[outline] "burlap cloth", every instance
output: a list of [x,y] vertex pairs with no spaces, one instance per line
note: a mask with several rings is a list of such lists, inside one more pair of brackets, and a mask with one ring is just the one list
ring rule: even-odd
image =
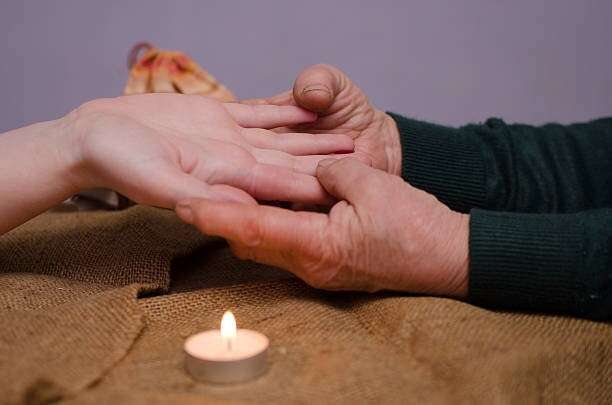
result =
[[[379,402],[388,403],[612,403],[612,325],[553,316],[497,313],[452,300],[394,294],[333,293],[317,291],[279,270],[234,259],[223,241],[202,236],[190,227],[179,223],[172,212],[136,206],[123,212],[46,214],[0,238],[0,397],[4,403],[43,403],[53,401],[68,403],[215,403],[220,402],[343,403]],[[223,310],[230,308],[235,312],[239,326],[259,330],[272,340],[269,372],[253,382],[227,386],[194,382],[184,371],[182,345],[188,335],[218,326]]]

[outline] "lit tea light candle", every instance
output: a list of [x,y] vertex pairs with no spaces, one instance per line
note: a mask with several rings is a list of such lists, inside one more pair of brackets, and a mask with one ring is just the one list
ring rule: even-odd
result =
[[218,383],[226,383],[247,381],[263,373],[267,366],[267,350],[270,342],[265,335],[255,331],[244,329],[237,329],[235,316],[228,310],[222,317],[220,330],[211,330],[192,335],[185,341],[184,348],[186,355],[186,368],[193,377],[200,380]]

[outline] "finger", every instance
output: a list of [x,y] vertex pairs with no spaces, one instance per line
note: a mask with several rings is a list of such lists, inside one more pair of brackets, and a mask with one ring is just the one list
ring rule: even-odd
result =
[[253,149],[251,152],[258,162],[287,168],[306,175],[315,176],[320,161],[328,159],[340,159],[354,155],[352,154],[347,154],[337,155],[333,154],[321,155],[317,155],[295,156],[281,151],[266,149]]
[[277,95],[273,96],[269,98],[261,98],[249,99],[241,100],[240,103],[250,105],[265,105],[269,104],[274,105],[296,105],[293,98],[293,94],[291,90],[288,90]]
[[[251,152],[230,143],[210,141],[206,149],[201,151],[192,151],[195,156],[184,158],[182,162],[187,162],[189,173],[194,177],[202,180],[211,185],[216,184],[223,184],[243,190],[255,198],[265,200],[278,200],[326,205],[334,201],[326,192],[314,175],[308,175],[297,172],[290,167],[275,166],[258,162]],[[223,158],[206,159],[206,156],[218,156]]]
[[[188,222],[192,223],[202,232],[208,235],[219,236],[252,249],[291,252],[294,256],[320,254],[314,247],[313,241],[320,237],[327,225],[327,216],[319,213],[299,213],[276,207],[235,203],[223,203],[201,199],[192,199],[177,206],[177,213]],[[189,218],[185,215],[184,207],[189,208],[191,214]]]
[[150,190],[157,193],[159,197],[167,199],[168,203],[163,206],[166,208],[171,208],[175,206],[177,202],[189,198],[206,198],[217,201],[232,202],[236,202],[252,204],[256,201],[246,192],[237,188],[227,185],[210,185],[187,174],[177,169],[174,171],[165,173],[158,177],[151,186]]
[[317,178],[328,193],[337,198],[345,200],[352,204],[358,204],[364,201],[370,194],[374,190],[380,189],[378,182],[381,176],[384,177],[387,173],[372,168],[353,158],[346,158],[338,160],[328,159],[320,162],[317,171]]
[[259,148],[268,149],[272,149],[285,152],[294,155],[307,155],[352,152],[354,149],[354,143],[352,138],[346,135],[338,134],[323,134],[295,133],[287,133],[279,134],[271,131],[259,129],[245,129],[243,132],[244,138],[252,145]]
[[293,91],[293,97],[296,101],[298,105],[314,112],[322,113],[328,110],[332,105],[336,97],[342,89],[344,84],[347,80],[341,71],[331,66],[320,64],[304,69],[298,76],[294,84]]
[[247,192],[227,185],[210,185],[172,166],[168,165],[167,167],[158,166],[158,171],[154,173],[149,173],[142,178],[133,177],[133,182],[139,185],[136,190],[131,184],[127,184],[119,191],[139,203],[166,208],[173,208],[178,201],[190,198],[206,198],[218,201],[230,201],[251,204],[256,202]]
[[283,126],[288,126],[315,121],[317,117],[316,114],[295,106],[256,105],[249,105],[237,103],[225,103],[224,105],[227,110],[233,117],[240,126],[248,128],[273,128]]
[[[231,202],[247,204],[257,204],[256,200],[246,192],[237,188],[227,185],[223,185],[208,185],[208,190],[210,197],[204,197],[210,199],[210,200],[222,202]],[[180,201],[177,197],[175,200]]]
[[298,173],[288,168],[265,164],[257,163],[247,176],[240,176],[234,181],[230,180],[226,183],[246,191],[251,195],[259,200],[274,201],[286,201],[310,204],[329,205],[335,201],[325,190],[314,176]]

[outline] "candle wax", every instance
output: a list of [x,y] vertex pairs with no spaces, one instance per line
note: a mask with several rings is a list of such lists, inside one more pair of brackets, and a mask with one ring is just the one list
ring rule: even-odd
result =
[[187,370],[197,379],[213,382],[237,382],[249,380],[263,373],[266,368],[266,358],[269,341],[267,337],[260,333],[244,329],[238,329],[229,347],[227,338],[222,337],[219,330],[209,330],[189,337],[186,341],[184,347],[187,356],[186,363]]
[[262,334],[254,331],[243,329],[238,329],[231,343],[231,350],[228,346],[227,339],[223,338],[217,329],[204,332],[192,336],[185,342],[185,351],[192,356],[203,359],[214,361],[229,361],[247,358],[258,354],[267,348],[269,344],[269,340]]

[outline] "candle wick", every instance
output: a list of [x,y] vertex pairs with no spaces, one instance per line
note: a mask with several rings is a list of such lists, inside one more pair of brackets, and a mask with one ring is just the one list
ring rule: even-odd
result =
[[232,351],[232,338],[227,338],[227,347],[228,351]]

